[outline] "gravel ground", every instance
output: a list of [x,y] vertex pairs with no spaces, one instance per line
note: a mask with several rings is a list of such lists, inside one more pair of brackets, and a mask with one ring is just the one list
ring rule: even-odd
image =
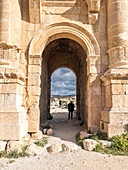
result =
[[[22,158],[14,159],[9,159],[1,158],[0,161],[0,169],[15,170],[128,170],[128,157],[126,156],[115,156],[104,154],[93,152],[89,152],[82,149],[78,149],[77,151],[65,151],[55,155],[52,155],[47,152],[44,152],[44,154],[40,155]],[[61,109],[57,109],[57,108],[52,110],[52,112],[57,112],[58,110],[58,113],[53,113],[54,119],[55,120],[51,122],[53,125],[53,132],[54,130],[53,136],[61,138],[63,140],[70,141],[75,143],[75,139],[76,133],[82,129],[82,127],[78,125],[80,122],[75,120],[75,117],[73,121],[68,121],[67,118],[67,110]],[[15,161],[11,163],[11,160]]]
[[24,158],[20,158],[16,160],[12,163],[6,163],[10,161],[8,160],[0,160],[0,162],[2,162],[1,166],[3,165],[4,167],[0,169],[15,170],[127,170],[128,168],[128,157],[126,156],[114,156],[103,154],[92,152],[88,152],[82,149],[77,151],[71,152],[66,151],[58,154],[56,155],[52,155],[48,154],[35,156],[36,157]]

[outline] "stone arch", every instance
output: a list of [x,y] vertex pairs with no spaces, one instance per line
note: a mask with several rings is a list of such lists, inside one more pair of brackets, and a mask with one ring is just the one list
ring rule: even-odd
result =
[[73,40],[79,43],[83,48],[86,52],[88,56],[93,56],[100,55],[100,50],[99,45],[95,37],[85,28],[76,24],[68,22],[61,22],[63,23],[58,23],[50,25],[45,28],[41,29],[35,36],[32,40],[30,44],[29,53],[29,55],[41,55],[42,52],[46,45],[52,41],[56,39],[63,38],[68,38]]
[[[30,44],[29,51],[29,55],[28,76],[28,89],[29,107],[29,111],[28,116],[29,114],[28,123],[28,131],[31,132],[37,132],[39,129],[39,123],[40,111],[39,107],[40,89],[40,83],[41,67],[42,53],[47,45],[51,42],[58,39],[63,38],[67,38],[72,40],[78,43],[83,48],[86,53],[87,57],[86,62],[87,60],[87,73],[88,81],[87,79],[88,99],[88,120],[87,125],[89,130],[90,128],[94,133],[94,131],[98,131],[100,126],[100,106],[101,108],[100,102],[100,98],[101,96],[99,87],[100,83],[100,49],[97,41],[95,37],[85,28],[76,24],[72,23],[65,22],[63,23],[58,23],[51,25],[48,26],[39,31],[32,40]],[[98,106],[94,106],[97,102],[97,98],[99,98],[99,102]],[[37,79],[37,81],[34,80]],[[98,95],[97,93],[98,90]]]

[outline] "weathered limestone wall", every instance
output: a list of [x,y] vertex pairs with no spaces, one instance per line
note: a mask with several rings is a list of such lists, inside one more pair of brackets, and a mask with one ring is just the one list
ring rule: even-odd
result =
[[20,61],[21,39],[21,20],[20,1],[8,0],[1,0],[0,3],[0,140],[20,140],[27,132],[26,110],[24,109],[23,104],[23,93],[25,76],[19,68]]

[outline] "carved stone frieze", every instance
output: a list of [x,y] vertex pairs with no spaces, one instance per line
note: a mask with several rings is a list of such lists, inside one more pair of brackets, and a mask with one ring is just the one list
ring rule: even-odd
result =
[[112,48],[109,50],[108,51],[110,65],[110,69],[111,68],[115,66],[120,66],[128,64],[128,47],[124,46],[117,46],[119,47]]
[[16,63],[18,61],[19,55],[19,49],[16,49],[18,48],[14,46],[10,46],[5,44],[0,44],[0,65],[9,65],[11,62]]
[[100,4],[101,0],[86,0],[86,1],[88,5],[88,20],[89,24],[96,24],[97,20],[98,22],[98,17],[100,10]]
[[12,82],[19,81],[21,81],[19,82],[24,84],[25,78],[26,78],[23,72],[18,68],[10,67],[11,66],[7,67],[0,67],[0,82],[2,78],[4,81],[5,82]]

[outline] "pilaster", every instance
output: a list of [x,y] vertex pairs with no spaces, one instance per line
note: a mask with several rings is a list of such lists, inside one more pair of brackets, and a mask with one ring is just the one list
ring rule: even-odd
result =
[[29,59],[28,72],[28,83],[27,87],[28,95],[28,126],[28,132],[34,133],[39,131],[40,115],[39,103],[40,91],[41,91],[40,87],[40,83],[41,67],[41,62],[40,55],[31,55]]
[[100,118],[101,102],[101,90],[100,73],[100,56],[88,56],[87,59],[87,80],[88,80],[87,84],[88,100],[88,130],[92,130],[90,131],[95,132],[99,131],[100,127],[99,125],[100,123]]

